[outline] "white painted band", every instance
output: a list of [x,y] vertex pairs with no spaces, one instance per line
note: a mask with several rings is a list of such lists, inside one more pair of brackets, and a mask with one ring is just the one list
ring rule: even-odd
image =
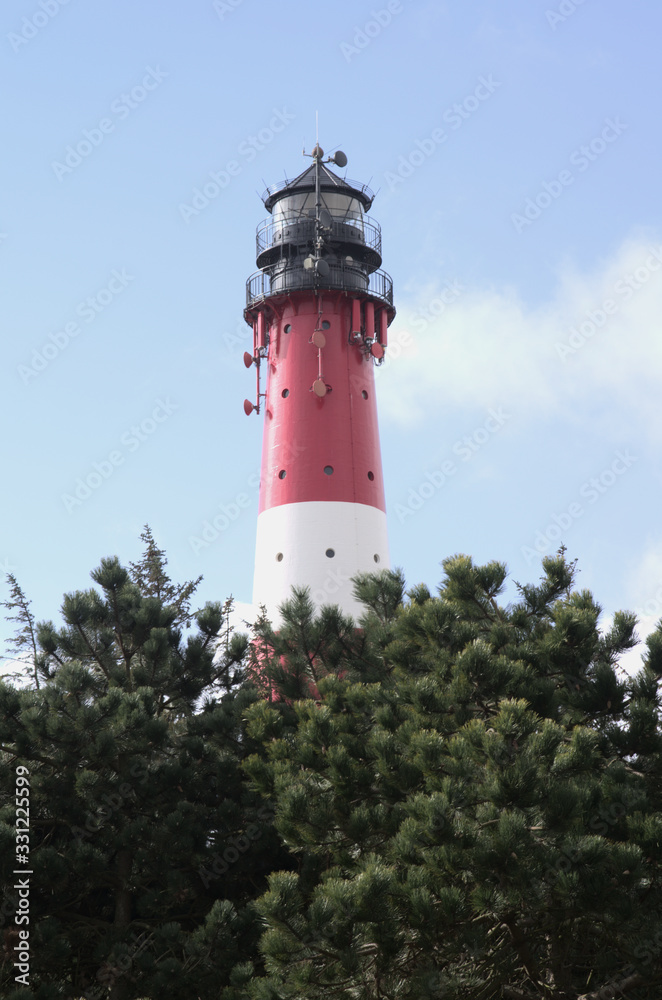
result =
[[385,512],[365,504],[329,501],[313,501],[280,505],[263,511],[258,517],[253,601],[256,606],[264,603],[274,626],[281,623],[278,607],[291,596],[291,586],[308,586],[314,605],[337,604],[345,613],[357,618],[366,610],[354,599],[351,578],[359,572],[373,572],[390,567]]

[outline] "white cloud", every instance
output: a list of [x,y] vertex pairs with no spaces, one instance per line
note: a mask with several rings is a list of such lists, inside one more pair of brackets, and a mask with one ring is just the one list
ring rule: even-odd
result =
[[[638,645],[620,658],[619,665],[630,675],[637,673],[642,667],[642,656],[647,652],[645,640],[657,627],[662,617],[662,538],[648,538],[644,550],[635,560],[626,582],[626,599],[625,608],[634,612],[638,621],[636,632],[639,639]],[[611,615],[600,624],[606,632],[614,621]]]
[[462,289],[453,297],[448,282],[399,294],[398,314],[390,333],[393,354],[398,354],[379,383],[380,413],[404,426],[419,423],[439,412],[439,406],[482,408],[517,400],[517,409],[547,419],[553,414],[579,419],[588,410],[616,434],[659,442],[662,437],[662,425],[659,419],[659,387],[662,374],[662,246],[658,240],[644,236],[626,240],[617,252],[590,273],[580,273],[569,263],[559,267],[557,292],[553,300],[534,308],[526,307],[516,289]]
[[250,632],[250,625],[254,623],[258,616],[258,609],[252,604],[244,602],[235,601],[230,618],[231,627],[237,632],[247,634]]
[[[659,617],[651,616],[644,616],[639,618],[636,633],[639,639],[639,644],[624,654],[619,659],[619,666],[630,676],[636,675],[642,669],[642,657],[646,654],[647,650],[645,639],[655,630]],[[611,626],[613,619],[609,619],[604,625],[605,632]]]
[[638,617],[655,622],[662,618],[662,538],[649,537],[646,542],[645,548],[634,564],[627,581],[627,591]]
[[30,660],[23,660],[6,657],[0,657],[0,679],[17,687],[24,687],[33,683],[33,666]]

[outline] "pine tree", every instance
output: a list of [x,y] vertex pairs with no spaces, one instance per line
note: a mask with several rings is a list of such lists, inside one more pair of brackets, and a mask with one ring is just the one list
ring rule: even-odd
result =
[[190,600],[202,579],[202,576],[183,585],[174,586],[166,571],[167,561],[165,551],[158,548],[149,525],[145,525],[140,537],[145,545],[143,556],[139,563],[129,563],[130,576],[144,596],[155,597],[165,605],[172,605],[178,611],[178,620],[185,624],[191,621]]
[[14,637],[10,640],[7,648],[9,652],[23,659],[25,663],[25,670],[9,675],[13,679],[17,679],[27,672],[33,677],[37,688],[39,687],[39,674],[38,670],[39,658],[36,635],[36,625],[34,615],[31,610],[31,602],[27,599],[14,574],[8,572],[6,577],[10,592],[9,600],[0,602],[0,606],[13,613],[6,616],[7,620],[17,622],[17,627]]
[[[269,803],[248,787],[240,762],[259,746],[247,733],[243,719],[258,692],[241,682],[247,639],[234,635],[218,650],[218,638],[225,627],[221,605],[210,604],[191,615],[188,604],[196,583],[175,587],[165,573],[165,560],[147,529],[145,558],[128,572],[116,559],[104,559],[92,575],[94,588],[64,596],[61,629],[46,621],[35,626],[41,687],[22,691],[0,683],[0,871],[5,896],[0,918],[6,937],[0,969],[0,995],[8,1000],[26,997],[131,1000],[138,998],[240,998],[257,961],[258,920],[251,901],[264,890],[271,866],[288,867],[288,856],[275,837]],[[16,837],[14,793],[18,774],[29,777],[30,988],[15,983],[14,950],[19,930],[14,870],[25,839]]]
[[[601,609],[589,593],[574,588],[575,567],[562,553],[543,561],[544,576],[537,585],[518,586],[518,599],[508,607],[500,604],[507,571],[499,562],[478,567],[464,555],[444,561],[445,578],[436,598],[422,585],[404,596],[401,576],[390,573],[358,579],[357,592],[367,605],[359,630],[330,608],[315,617],[303,593],[284,607],[284,626],[278,635],[261,628],[270,654],[261,660],[280,696],[251,706],[249,732],[265,747],[245,764],[256,789],[275,802],[277,832],[298,858],[298,871],[275,871],[258,906],[268,927],[261,942],[267,971],[250,985],[255,1000],[314,997],[323,1000],[497,1000],[603,1000],[615,996],[652,1000],[662,993],[662,759],[660,681],[662,674],[662,629],[651,635],[641,673],[634,679],[621,675],[617,658],[636,643],[634,615],[619,612],[606,635],[597,627]],[[314,680],[315,698],[305,689]]]

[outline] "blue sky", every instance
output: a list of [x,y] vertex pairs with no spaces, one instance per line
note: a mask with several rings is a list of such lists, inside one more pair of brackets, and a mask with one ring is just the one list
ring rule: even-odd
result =
[[[512,580],[536,581],[542,555],[564,543],[579,566],[578,586],[590,588],[608,613],[623,607],[641,611],[644,629],[662,615],[662,531],[660,520],[662,245],[659,100],[662,11],[652,0],[526,0],[309,4],[260,0],[133,0],[7,0],[0,12],[3,155],[0,161],[0,247],[2,294],[2,519],[0,566],[17,574],[38,618],[57,618],[63,593],[89,586],[89,572],[104,555],[137,560],[142,526],[149,522],[177,581],[204,575],[200,600],[251,599],[262,419],[242,412],[254,382],[241,361],[250,336],[242,318],[246,279],[255,269],[255,228],[266,214],[258,195],[266,185],[300,173],[315,139],[315,111],[319,112],[321,145],[347,152],[347,174],[378,191],[371,213],[382,225],[384,268],[393,276],[397,316],[390,330],[391,355],[377,374],[392,561],[412,583],[438,584],[441,559],[456,552],[507,562]],[[203,525],[225,510],[229,527],[201,546]],[[90,478],[96,485],[79,501],[76,483]]]

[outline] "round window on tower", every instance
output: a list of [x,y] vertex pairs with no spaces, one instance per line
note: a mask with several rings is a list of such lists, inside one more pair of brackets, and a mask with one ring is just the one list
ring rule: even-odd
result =
[[291,323],[290,325],[289,323],[284,326],[284,333],[287,334],[291,332]]
[[335,555],[335,550],[331,548],[328,548],[325,553],[328,558],[333,558]]
[[282,480],[286,477],[286,469],[285,471],[284,469],[279,471],[278,476],[279,479]]
[[281,394],[283,398],[287,398],[289,395],[289,388],[288,390],[287,388],[283,390]]
[[324,320],[321,325],[323,330],[327,330],[331,327],[329,326],[331,325],[329,321]]
[[368,471],[367,475],[369,480],[372,481],[374,481],[374,474],[372,471]]
[[380,557],[378,554],[374,554],[373,558],[375,563],[379,563],[380,561]]
[[329,476],[333,474],[334,470],[333,466],[329,465],[328,465],[324,467],[324,473]]
[[280,562],[284,559],[282,551],[276,554],[276,561]]
[[368,399],[368,394],[366,390],[362,390],[362,395],[363,399]]

